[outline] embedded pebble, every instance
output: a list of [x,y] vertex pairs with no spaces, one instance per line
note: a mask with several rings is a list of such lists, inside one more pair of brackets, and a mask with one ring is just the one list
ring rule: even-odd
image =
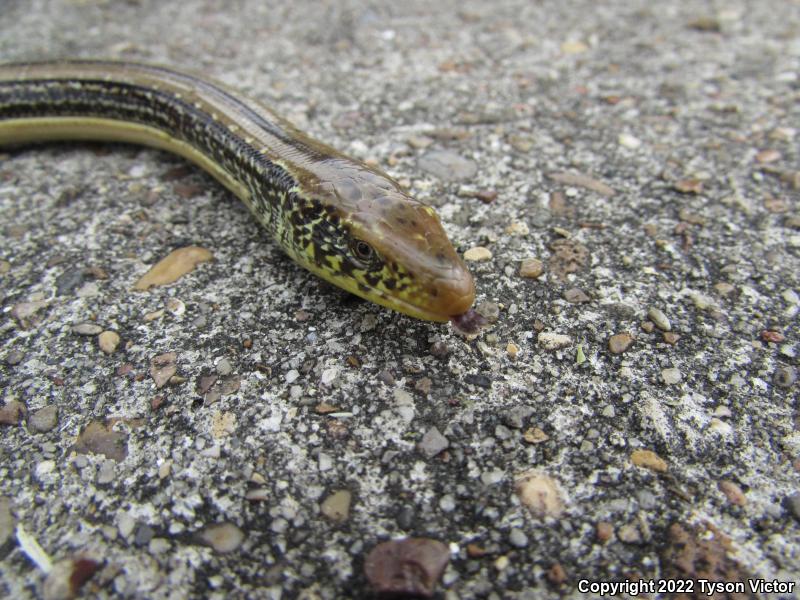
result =
[[9,366],[15,366],[22,362],[24,356],[22,352],[18,350],[12,350],[5,356],[4,360],[5,364]]
[[469,249],[464,253],[463,257],[465,261],[475,262],[486,261],[490,260],[493,256],[492,252],[488,248],[481,246],[477,246]]
[[544,271],[544,265],[541,260],[534,258],[529,258],[522,261],[519,268],[519,277],[535,279],[540,277]]
[[320,508],[321,513],[326,517],[331,520],[338,523],[345,522],[348,518],[352,497],[352,493],[348,490],[339,490],[330,495],[321,503]]
[[417,447],[427,458],[432,458],[444,450],[449,447],[449,440],[443,435],[439,431],[436,427],[432,427],[424,434]]
[[177,367],[175,363],[177,356],[175,352],[168,352],[154,357],[151,361],[150,373],[157,388],[162,388],[168,383],[171,377],[175,375],[177,371]]
[[216,372],[221,376],[226,376],[231,374],[233,370],[232,364],[229,359],[226,357],[220,359],[216,364]]
[[25,415],[27,410],[25,405],[18,401],[13,400],[8,402],[0,408],[0,424],[5,425],[18,425]]
[[453,181],[473,178],[477,172],[477,165],[473,160],[466,159],[455,153],[448,151],[438,150],[429,152],[420,158],[418,165],[420,169],[437,177],[445,181]]
[[364,563],[364,572],[374,591],[380,597],[413,597],[432,598],[435,587],[450,559],[449,548],[440,541],[427,538],[407,538],[402,540],[390,540],[376,545],[368,554]]
[[744,493],[738,485],[732,481],[728,480],[723,480],[718,483],[718,488],[727,498],[732,505],[741,506],[745,506],[747,502],[747,499]]
[[661,376],[664,383],[668,385],[674,385],[680,383],[682,375],[679,369],[675,368],[666,368],[661,371]]
[[47,432],[53,429],[58,423],[58,405],[47,405],[30,414],[28,418],[28,426],[30,430],[39,433]]
[[517,548],[524,548],[528,546],[529,541],[527,536],[521,529],[517,528],[513,528],[509,534],[509,541],[511,545]]
[[97,475],[97,484],[107,484],[114,480],[116,475],[115,469],[116,465],[115,461],[111,460],[105,460],[100,466]]
[[625,332],[613,335],[609,340],[608,345],[609,351],[613,354],[620,354],[626,351],[632,344],[634,339],[629,332]]
[[154,286],[167,285],[176,281],[196,268],[199,264],[213,259],[213,254],[206,249],[196,246],[189,246],[175,250],[154,265],[134,284],[133,288],[138,291],[145,291]]
[[626,524],[617,529],[617,536],[620,541],[629,544],[639,544],[642,540],[641,533],[636,525],[630,524]]
[[636,149],[640,147],[642,143],[640,139],[630,134],[623,133],[618,136],[618,143],[622,146],[631,149]]
[[567,347],[572,344],[572,338],[567,335],[550,332],[540,332],[537,337],[538,344],[547,350],[555,350]]
[[101,350],[107,354],[111,354],[115,352],[120,342],[120,337],[115,331],[102,331],[98,337],[98,344]]
[[80,335],[88,336],[92,336],[100,334],[104,329],[100,326],[93,323],[83,323],[73,326],[72,329],[73,333]]
[[209,526],[204,529],[200,536],[201,540],[212,548],[216,552],[222,554],[231,552],[235,550],[241,545],[245,538],[245,534],[235,525],[231,523],[223,523]]
[[121,462],[127,457],[127,435],[123,433],[114,431],[101,421],[93,421],[86,426],[78,437],[74,447],[76,452],[86,454],[101,454],[110,459]]
[[535,516],[540,518],[553,517],[559,517],[564,509],[564,503],[560,489],[555,479],[546,473],[538,470],[531,470],[517,476],[515,480],[515,491],[521,502]]
[[630,457],[631,461],[634,465],[652,470],[658,472],[666,472],[668,467],[667,463],[653,451],[645,449],[637,449],[632,452]]
[[574,304],[590,302],[591,298],[582,290],[578,288],[570,288],[564,292],[564,298],[566,301]]
[[136,525],[136,521],[130,514],[126,512],[121,514],[117,525],[119,533],[122,537],[127,539],[133,532]]
[[663,331],[671,331],[671,324],[669,320],[665,314],[660,309],[653,307],[649,307],[647,314],[648,318],[660,329]]

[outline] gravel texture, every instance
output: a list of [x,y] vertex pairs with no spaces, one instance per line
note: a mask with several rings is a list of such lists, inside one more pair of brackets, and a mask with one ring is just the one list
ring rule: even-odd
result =
[[[234,1],[137,2],[6,0],[0,11],[0,56],[4,60],[82,56],[142,60],[195,69],[269,104],[314,136],[384,169],[437,209],[459,252],[473,251],[479,310],[490,322],[478,336],[461,337],[448,326],[418,322],[351,298],[294,266],[262,232],[240,203],[205,174],[169,154],[123,145],[57,144],[0,153],[0,596],[22,599],[62,593],[73,566],[88,598],[371,598],[364,560],[379,543],[407,536],[439,541],[451,553],[434,592],[437,599],[581,597],[579,583],[639,579],[800,580],[800,434],[798,430],[798,315],[800,303],[800,6],[796,1],[532,2],[290,2]],[[169,285],[134,292],[134,283],[174,250],[192,245],[214,256]],[[18,528],[37,541],[58,567],[48,578],[21,550]]]

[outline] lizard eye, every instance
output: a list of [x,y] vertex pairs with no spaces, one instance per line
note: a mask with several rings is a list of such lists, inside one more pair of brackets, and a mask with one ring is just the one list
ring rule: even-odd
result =
[[353,239],[350,244],[350,249],[355,262],[364,268],[374,267],[377,260],[377,254],[373,248],[367,243],[362,240],[357,239]]

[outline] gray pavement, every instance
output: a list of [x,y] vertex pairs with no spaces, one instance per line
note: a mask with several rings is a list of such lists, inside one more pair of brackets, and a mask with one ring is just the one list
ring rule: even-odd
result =
[[[376,163],[437,209],[456,247],[474,260],[479,309],[494,322],[474,340],[351,298],[293,265],[261,231],[242,205],[211,178],[168,153],[118,145],[63,144],[0,152],[0,458],[0,597],[54,597],[81,557],[100,564],[79,593],[98,598],[370,598],[364,558],[377,543],[410,535],[438,540],[451,552],[435,596],[446,599],[583,597],[582,589],[602,582],[651,581],[670,592],[691,579],[700,598],[701,580],[739,582],[760,578],[796,583],[800,578],[800,434],[798,430],[798,313],[800,309],[800,2],[538,2],[155,2],[5,0],[0,8],[0,60],[109,56],[198,70],[270,105],[312,135],[356,157]],[[138,278],[173,249],[202,246],[214,256],[171,286],[131,291]],[[36,540],[58,568],[47,578],[19,544],[20,531]]]

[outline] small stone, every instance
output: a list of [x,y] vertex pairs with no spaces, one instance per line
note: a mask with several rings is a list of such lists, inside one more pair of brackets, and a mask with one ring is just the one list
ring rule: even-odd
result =
[[535,444],[539,444],[548,441],[549,437],[541,428],[537,427],[532,427],[523,432],[523,439],[528,443]]
[[506,352],[511,359],[516,359],[517,356],[520,350],[519,346],[518,346],[512,342],[509,342],[506,347]]
[[661,371],[661,376],[664,383],[668,385],[674,385],[679,384],[682,378],[682,375],[679,369],[675,368],[666,368]]
[[564,292],[564,298],[566,301],[574,304],[590,302],[591,298],[582,290],[578,288],[570,288]]
[[567,335],[550,332],[540,332],[537,337],[538,344],[546,350],[555,350],[568,347],[572,344],[572,338]]
[[686,194],[700,194],[703,190],[703,184],[702,180],[696,179],[684,179],[676,182],[673,186],[676,191]]
[[487,248],[480,246],[476,246],[466,251],[463,256],[464,260],[471,262],[478,262],[491,260],[493,256],[492,252]]
[[101,350],[107,354],[111,354],[115,352],[121,340],[119,335],[113,331],[102,331],[98,337],[98,344]]
[[620,354],[626,351],[632,344],[634,339],[629,332],[625,332],[613,335],[609,340],[608,345],[609,351],[613,354]]
[[632,452],[630,458],[634,465],[652,470],[658,472],[666,472],[668,467],[667,463],[653,451],[644,449],[637,449]]
[[723,480],[718,483],[718,488],[727,498],[730,503],[737,506],[745,506],[747,502],[745,494],[737,484],[729,480]]
[[327,497],[320,506],[320,510],[323,515],[332,521],[339,523],[345,522],[348,519],[352,496],[352,493],[348,490],[339,490]]
[[760,336],[763,341],[769,343],[780,343],[785,340],[785,336],[781,333],[777,331],[771,330],[763,330]]
[[515,221],[508,226],[505,231],[509,235],[522,237],[528,235],[530,231],[528,226],[525,222],[519,221]]
[[782,158],[781,153],[776,150],[772,149],[768,149],[760,151],[756,154],[755,158],[758,163],[765,164],[778,161]]
[[436,427],[432,427],[424,434],[417,447],[429,459],[434,457],[445,449],[449,447],[449,440],[443,435],[439,431]]
[[177,356],[175,352],[169,352],[154,357],[151,362],[150,374],[154,381],[157,388],[161,388],[167,384],[172,376],[177,372],[177,367],[175,363]]
[[78,335],[91,336],[100,334],[103,330],[102,326],[92,323],[81,323],[72,327],[72,331]]
[[114,431],[104,423],[100,421],[93,421],[84,428],[76,441],[74,448],[76,452],[84,454],[101,454],[117,462],[121,462],[127,457],[127,435],[123,433]]
[[201,540],[209,546],[216,552],[222,554],[231,552],[237,549],[241,545],[245,538],[245,534],[235,525],[231,523],[223,523],[209,526],[204,529],[200,536]]
[[636,525],[630,524],[625,524],[619,528],[617,535],[618,539],[623,542],[629,544],[639,544],[642,540],[641,533]]
[[103,485],[112,482],[115,478],[115,469],[116,463],[112,460],[105,460],[101,465],[98,471],[97,478],[97,483]]
[[444,358],[449,354],[450,350],[449,346],[445,342],[441,341],[437,341],[432,344],[430,348],[430,354],[438,358]]
[[665,331],[662,335],[665,343],[672,345],[676,345],[680,339],[680,335],[674,332],[669,331]]
[[638,149],[642,144],[641,140],[634,136],[626,133],[623,133],[618,136],[618,143],[622,146],[631,149]]
[[720,296],[725,296],[730,295],[734,290],[735,292],[735,287],[731,284],[726,282],[719,282],[714,285],[715,290]]
[[605,543],[611,539],[614,534],[614,528],[612,524],[608,522],[601,521],[596,524],[596,534],[597,540],[601,543]]
[[232,364],[229,359],[226,357],[219,360],[216,364],[216,372],[221,376],[226,376],[231,374],[233,370]]
[[522,504],[535,516],[541,518],[552,517],[556,518],[560,516],[565,508],[561,492],[555,479],[540,470],[531,470],[521,474],[515,478],[515,490]]
[[775,385],[781,388],[789,388],[797,381],[797,372],[795,368],[791,366],[786,365],[776,368],[773,378]]
[[499,319],[500,311],[500,307],[497,303],[489,301],[484,301],[475,307],[475,311],[487,321],[490,323],[495,323]]
[[140,524],[136,529],[134,536],[134,545],[141,547],[147,545],[150,541],[155,535],[154,529],[150,526],[146,524]]
[[5,364],[9,366],[15,366],[21,363],[24,358],[24,356],[22,352],[18,350],[12,350],[5,356],[4,360]]
[[190,246],[175,250],[153,266],[134,284],[133,288],[138,291],[145,291],[154,286],[167,285],[176,281],[196,268],[198,264],[213,259],[213,254],[206,249],[196,246]]
[[541,260],[534,258],[530,258],[523,260],[520,264],[519,273],[519,277],[535,279],[540,277],[544,271],[544,265]]
[[671,331],[671,324],[669,320],[665,314],[659,309],[654,307],[650,307],[647,314],[648,318],[662,331]]
[[322,373],[320,381],[321,385],[330,387],[329,386],[333,385],[338,377],[339,373],[338,368],[331,368],[325,369]]
[[118,523],[118,529],[120,536],[127,539],[133,532],[136,525],[135,519],[128,513],[121,513]]
[[51,431],[58,423],[58,405],[47,405],[30,414],[28,420],[28,425],[29,429],[35,432],[40,433]]
[[564,584],[567,580],[567,576],[565,571],[563,567],[560,563],[554,563],[547,571],[546,576],[549,582],[554,585],[560,585]]
[[509,541],[511,545],[517,548],[524,548],[528,546],[529,541],[527,536],[521,529],[517,528],[513,528],[509,534]]
[[651,333],[654,331],[655,327],[654,323],[651,321],[645,321],[641,323],[641,329],[646,333]]
[[379,544],[370,551],[365,560],[364,567],[365,574],[376,594],[381,597],[416,597],[429,598],[433,596],[435,587],[449,561],[449,551],[446,545],[436,540],[425,538],[409,538],[402,540],[391,540]]
[[21,422],[25,415],[27,410],[25,405],[18,401],[13,400],[8,402],[0,408],[0,424],[5,425],[17,425]]
[[170,544],[168,540],[160,537],[155,538],[151,539],[148,545],[148,552],[155,555],[158,554],[163,554],[170,550]]
[[0,496],[0,545],[4,545],[10,539],[14,532],[15,526],[15,518],[11,509],[12,505],[10,497]]

